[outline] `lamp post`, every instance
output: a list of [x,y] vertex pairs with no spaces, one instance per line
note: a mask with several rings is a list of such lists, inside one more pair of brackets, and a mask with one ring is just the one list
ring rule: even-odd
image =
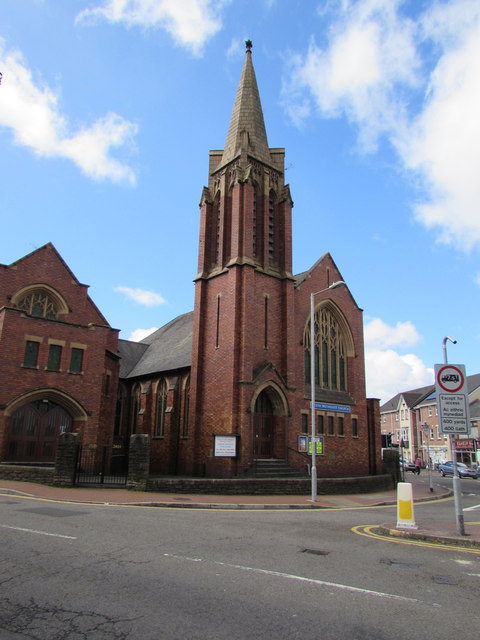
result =
[[315,329],[314,306],[314,298],[321,293],[339,287],[337,286],[345,285],[345,281],[335,281],[327,287],[319,291],[310,293],[310,374],[311,396],[311,433],[312,453],[311,476],[311,501],[314,502],[317,500],[317,479],[316,456],[316,434],[315,383]]
[[[425,421],[422,425],[423,432],[427,442],[427,457],[429,477],[429,486],[430,492],[433,492],[432,469],[431,470],[430,451],[429,447],[430,433],[430,426]],[[427,435],[427,430],[428,432],[428,438]]]
[[[450,447],[452,455],[453,469],[453,478],[452,482],[453,488],[456,519],[458,530],[461,535],[466,535],[465,531],[463,511],[461,496],[461,482],[457,470],[457,466],[456,451],[454,445],[454,438],[453,434],[449,434]],[[448,340],[455,345],[457,341],[449,336],[443,338],[443,354],[444,364],[448,364],[447,351],[446,345]]]

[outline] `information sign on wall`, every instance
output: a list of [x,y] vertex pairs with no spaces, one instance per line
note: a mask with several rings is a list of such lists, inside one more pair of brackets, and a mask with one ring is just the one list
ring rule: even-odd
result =
[[237,457],[237,447],[238,435],[214,435],[214,457]]

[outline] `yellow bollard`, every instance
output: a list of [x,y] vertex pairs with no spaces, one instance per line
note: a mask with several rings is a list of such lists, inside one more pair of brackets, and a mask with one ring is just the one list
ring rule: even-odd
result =
[[414,529],[418,528],[415,522],[414,515],[412,485],[411,483],[404,483],[400,482],[397,486],[397,528]]

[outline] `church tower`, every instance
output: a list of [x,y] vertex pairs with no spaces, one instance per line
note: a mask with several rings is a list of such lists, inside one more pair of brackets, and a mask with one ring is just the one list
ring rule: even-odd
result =
[[[258,88],[252,62],[251,41],[246,41],[246,56],[236,96],[224,149],[210,152],[208,187],[204,187],[201,199],[198,271],[195,281],[195,297],[190,398],[191,424],[195,442],[191,450],[191,468],[194,473],[227,477],[243,473],[256,458],[284,458],[289,407],[288,396],[295,386],[292,351],[294,319],[293,303],[291,199],[289,189],[284,180],[284,148],[269,148]],[[235,455],[220,455],[214,450],[216,436],[233,436],[225,440],[237,443]]]

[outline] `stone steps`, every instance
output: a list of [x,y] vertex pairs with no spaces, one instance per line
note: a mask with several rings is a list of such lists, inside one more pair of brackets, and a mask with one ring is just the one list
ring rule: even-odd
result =
[[284,460],[278,459],[258,459],[254,461],[253,470],[253,477],[258,478],[305,478],[307,474],[305,473],[301,473],[299,470],[292,467]]

